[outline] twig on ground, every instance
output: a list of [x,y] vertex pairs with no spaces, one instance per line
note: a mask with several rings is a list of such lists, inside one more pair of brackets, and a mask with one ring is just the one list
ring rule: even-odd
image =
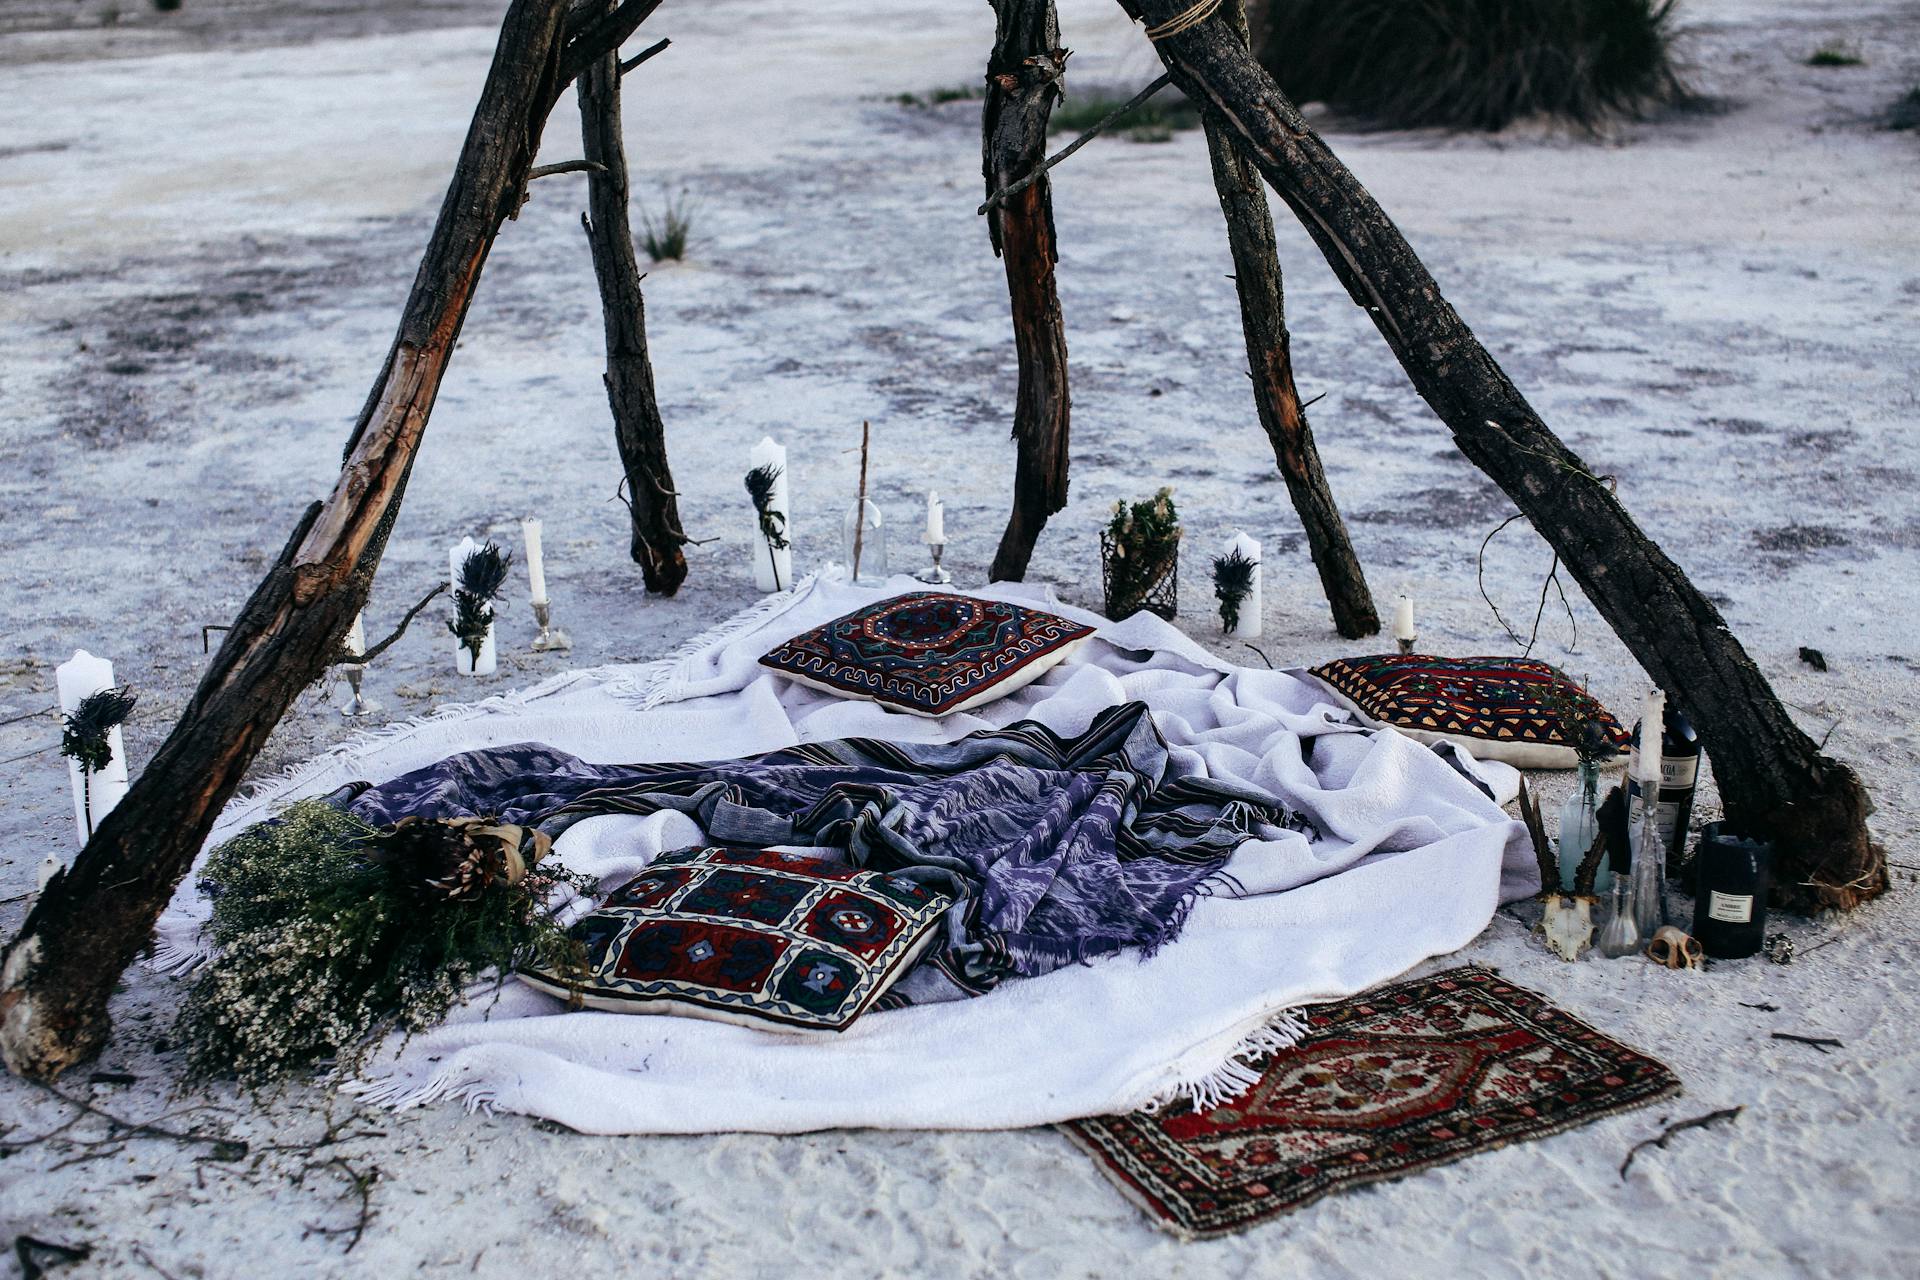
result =
[[1046,159],[1030,173],[993,193],[976,211],[976,215],[983,215],[1005,203],[1007,199],[1035,183],[1053,167],[1063,161],[1122,117],[1136,108],[1172,82],[1169,74],[1163,74],[1125,103],[1111,112],[1065,147]]
[[1705,1128],[1720,1122],[1735,1120],[1744,1110],[1744,1104],[1735,1107],[1718,1110],[1688,1119],[1668,1124],[1659,1135],[1644,1140],[1631,1147],[1619,1169],[1620,1177],[1624,1181],[1632,1164],[1640,1151],[1652,1147],[1666,1149],[1674,1136],[1687,1130]]
[[0,721],[0,727],[2,727],[55,712],[57,708],[53,706],[49,706],[37,710],[21,713]]
[[50,1255],[50,1260],[57,1264],[73,1263],[85,1260],[92,1254],[91,1246],[83,1244],[71,1246],[43,1240],[23,1234],[15,1237],[14,1251],[20,1266],[23,1280],[40,1280],[46,1273],[37,1254]]
[[1763,1002],[1759,1003],[1737,1002],[1741,1007],[1753,1009],[1765,1012],[1777,1012],[1779,1007],[1770,1003]]
[[1772,1032],[1771,1039],[1789,1041],[1809,1045],[1824,1055],[1831,1048],[1843,1048],[1844,1044],[1840,1040],[1826,1037],[1813,1037],[1784,1032]]
[[311,1233],[329,1237],[344,1235],[349,1237],[342,1255],[351,1253],[363,1237],[372,1217],[371,1190],[380,1177],[378,1167],[372,1168],[363,1173],[356,1170],[342,1157],[335,1157],[327,1162],[326,1167],[336,1170],[346,1178],[350,1191],[358,1196],[359,1203],[356,1219],[351,1226],[332,1228],[311,1226],[307,1228]]
[[145,1248],[136,1242],[130,1245],[130,1250],[138,1257],[141,1262],[159,1275],[165,1280],[176,1280],[172,1273],[164,1268],[147,1252]]
[[1262,658],[1268,668],[1273,670],[1273,664],[1270,658],[1259,647],[1244,641],[1242,643]]

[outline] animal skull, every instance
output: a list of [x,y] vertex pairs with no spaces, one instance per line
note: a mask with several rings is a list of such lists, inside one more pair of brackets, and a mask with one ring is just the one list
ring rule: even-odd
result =
[[1574,961],[1588,945],[1593,933],[1591,914],[1592,899],[1553,893],[1546,898],[1540,928],[1550,949],[1564,960]]
[[1647,948],[1646,954],[1652,960],[1669,968],[1696,970],[1704,968],[1704,951],[1698,941],[1675,926],[1667,925],[1658,929]]

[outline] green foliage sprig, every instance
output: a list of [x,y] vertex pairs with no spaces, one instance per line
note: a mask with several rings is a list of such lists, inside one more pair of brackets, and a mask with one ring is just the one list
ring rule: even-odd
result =
[[1151,499],[1131,503],[1116,501],[1107,530],[1112,555],[1108,566],[1110,607],[1115,617],[1122,617],[1137,607],[1151,589],[1173,568],[1183,534],[1170,487],[1162,487]]
[[592,881],[537,862],[546,838],[521,829],[477,822],[409,823],[382,832],[323,800],[291,804],[278,818],[249,829],[210,854],[201,874],[201,890],[214,901],[205,936],[221,950],[200,972],[178,1016],[177,1033],[195,1078],[236,1078],[253,1088],[267,1086],[330,1062],[351,1070],[389,1029],[410,1032],[434,1025],[465,1000],[469,988],[491,970],[505,976],[524,963],[579,970],[582,950],[553,920],[546,906],[550,893],[562,883],[587,892]]
[[512,556],[490,540],[465,557],[461,567],[458,584],[454,592],[455,618],[448,622],[448,627],[477,665],[494,617],[493,603],[504,586]]
[[1246,556],[1237,545],[1224,555],[1216,557],[1212,564],[1214,587],[1225,632],[1232,632],[1239,626],[1241,606],[1251,593],[1258,561]]

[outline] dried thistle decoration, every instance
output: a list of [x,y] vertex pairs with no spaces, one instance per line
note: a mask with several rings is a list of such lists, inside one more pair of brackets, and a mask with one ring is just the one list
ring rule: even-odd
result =
[[448,623],[449,629],[477,664],[494,618],[493,603],[504,586],[512,556],[490,540],[466,557],[461,566],[458,585],[454,592],[455,618]]
[[499,982],[524,963],[580,971],[585,951],[554,919],[551,907],[593,889],[593,881],[551,864],[549,837],[530,828],[480,818],[410,819],[382,831],[323,800],[296,801],[273,820],[253,826],[210,854],[200,876],[201,891],[213,901],[205,935],[220,951],[198,974],[179,1014],[177,1030],[192,1078],[236,1078],[252,1088],[269,1086],[325,1065],[350,1073],[388,1031],[412,1032],[432,1026],[474,995],[475,984],[493,974]]
[[769,463],[750,470],[745,476],[745,486],[756,510],[760,532],[773,550],[787,549],[790,544],[785,536],[786,514],[772,507],[774,488],[783,473],[782,467]]
[[83,698],[65,721],[60,748],[61,754],[78,763],[81,771],[82,807],[86,815],[89,837],[92,833],[91,778],[113,762],[109,733],[127,719],[136,703],[136,696],[130,684],[100,690]]
[[1215,557],[1212,563],[1213,581],[1224,630],[1231,633],[1239,626],[1241,606],[1252,592],[1255,570],[1260,562],[1246,556],[1239,546],[1235,546],[1224,555]]
[[77,762],[84,773],[96,773],[105,769],[112,761],[109,733],[127,719],[136,703],[136,695],[130,685],[102,689],[84,698],[65,721],[60,749],[61,754]]
[[1603,706],[1580,685],[1570,690],[1554,687],[1544,690],[1540,697],[1558,719],[1564,739],[1574,752],[1579,766],[1596,770],[1619,753],[1619,747],[1602,725]]

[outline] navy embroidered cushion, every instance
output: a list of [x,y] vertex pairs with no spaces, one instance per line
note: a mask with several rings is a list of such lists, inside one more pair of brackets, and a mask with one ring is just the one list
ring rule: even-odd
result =
[[621,1012],[677,1014],[792,1030],[843,1030],[864,1012],[936,941],[942,916],[954,899],[901,877],[794,854],[756,850],[697,848],[663,854],[569,931],[585,950],[584,970],[528,969],[519,975],[527,984],[587,1007]]
[[1477,758],[1501,760],[1523,768],[1572,768],[1577,763],[1574,744],[1562,721],[1567,708],[1596,721],[1615,750],[1623,749],[1628,735],[1600,703],[1558,669],[1539,661],[1505,657],[1444,658],[1427,655],[1385,654],[1335,660],[1309,672],[1338,695],[1340,701],[1371,726],[1389,725],[1423,742],[1446,740],[1462,745]]
[[803,684],[845,696],[869,700],[913,714],[939,716],[976,707],[1018,690],[1067,657],[1094,629],[1038,609],[944,592],[914,592],[875,603],[794,637],[764,655],[759,662]]

